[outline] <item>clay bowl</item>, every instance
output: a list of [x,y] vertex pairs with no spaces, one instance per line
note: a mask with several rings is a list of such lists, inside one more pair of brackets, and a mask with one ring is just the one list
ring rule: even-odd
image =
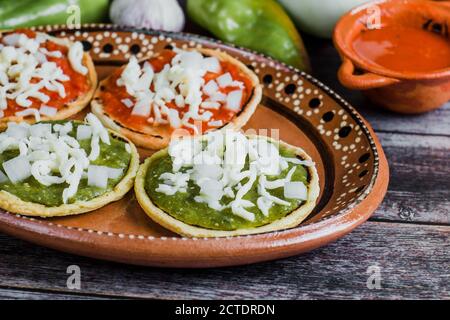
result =
[[360,90],[374,103],[387,109],[401,113],[411,114],[427,112],[438,108],[445,103],[450,100],[450,67],[439,70],[419,73],[406,70],[402,72],[394,71],[362,59],[355,51],[352,45],[355,38],[362,32],[370,32],[370,21],[375,13],[379,15],[382,26],[398,24],[440,34],[450,40],[449,36],[450,24],[450,3],[419,0],[389,0],[387,1],[374,1],[355,8],[340,19],[335,28],[333,38],[335,46],[339,52],[343,61],[338,73],[339,80],[345,86],[351,89]]

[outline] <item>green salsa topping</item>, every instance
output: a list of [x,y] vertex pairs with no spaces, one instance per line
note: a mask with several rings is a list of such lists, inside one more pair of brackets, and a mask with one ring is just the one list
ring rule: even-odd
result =
[[[112,190],[122,179],[126,175],[131,159],[131,155],[126,149],[127,142],[113,136],[109,132],[110,140],[110,146],[100,141],[100,154],[96,160],[89,163],[92,165],[97,165],[123,169],[122,174],[118,177],[114,179],[108,179],[107,188],[105,189],[93,186],[88,186],[86,178],[81,178],[77,192],[73,197],[68,200],[68,203],[73,203],[77,201],[87,201],[102,195]],[[68,187],[68,183],[57,184],[53,184],[49,186],[45,186],[40,183],[32,176],[20,182],[15,184],[10,181],[0,183],[0,190],[4,190],[18,197],[23,201],[41,204],[50,207],[55,207],[63,204],[63,199],[62,194],[64,189]],[[0,169],[4,172],[2,164],[6,161],[19,156],[19,150],[5,150],[0,156]],[[83,148],[89,156],[91,149],[91,139],[87,139],[78,141],[82,150]],[[73,121],[73,130],[67,134],[75,138],[77,127],[83,123]],[[52,124],[63,124],[68,121],[53,121]]]
[[[243,218],[232,213],[231,208],[226,208],[220,211],[211,208],[205,203],[199,203],[194,200],[195,196],[199,195],[200,188],[190,180],[188,184],[187,192],[178,192],[171,196],[156,191],[161,181],[159,178],[163,173],[172,171],[172,158],[168,155],[155,159],[150,165],[146,174],[145,181],[145,190],[154,204],[174,218],[187,224],[210,229],[227,231],[245,228],[251,228],[265,225],[282,218],[286,216],[301,205],[304,201],[293,199],[284,199],[283,187],[269,190],[270,194],[286,201],[290,203],[289,207],[275,204],[270,208],[268,216],[266,216],[257,208],[256,203],[258,196],[257,188],[259,179],[258,177],[251,189],[242,199],[252,201],[255,205],[245,209],[255,214],[255,221],[250,221]],[[267,176],[267,180],[271,181],[276,179],[285,178],[290,169],[295,166],[296,168],[291,181],[300,181],[307,185],[309,177],[307,169],[303,165],[294,164],[289,162],[289,167],[282,171],[279,176]],[[292,158],[296,157],[295,153],[280,146],[279,151],[281,156]],[[223,197],[220,204],[226,205],[235,199]],[[248,180],[248,177],[241,182],[243,186]],[[247,155],[246,168],[248,168],[248,157]],[[232,189],[236,192],[236,188]]]

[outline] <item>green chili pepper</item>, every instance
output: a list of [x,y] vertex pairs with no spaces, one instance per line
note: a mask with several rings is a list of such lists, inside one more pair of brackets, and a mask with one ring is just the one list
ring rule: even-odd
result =
[[51,24],[64,24],[68,23],[68,18],[76,12],[68,9],[72,6],[78,6],[80,15],[80,23],[104,22],[107,19],[109,6],[109,0],[0,0],[0,29],[9,29]]
[[2,16],[2,17],[6,14],[13,12],[14,10],[24,4],[25,3],[29,1],[25,0],[18,0],[12,1],[4,0],[0,0],[0,16]]
[[301,38],[293,23],[279,4],[273,0],[188,0],[187,7],[188,15],[198,24],[222,40],[266,54],[276,59],[303,70],[309,71],[310,67],[308,57]]

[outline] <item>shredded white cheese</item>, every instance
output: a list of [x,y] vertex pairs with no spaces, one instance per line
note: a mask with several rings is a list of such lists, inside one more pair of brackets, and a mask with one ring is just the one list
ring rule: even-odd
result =
[[214,120],[216,121],[212,121],[208,122],[208,125],[211,127],[219,127],[223,126],[223,121],[221,120]]
[[[204,77],[207,72],[220,73],[221,69],[220,61],[214,57],[204,57],[200,52],[175,49],[177,55],[158,72],[154,72],[152,65],[146,62],[141,66],[133,55],[117,80],[117,86],[124,86],[128,94],[132,96],[135,104],[129,98],[121,101],[128,108],[133,108],[131,114],[147,118],[148,122],[156,125],[169,123],[173,128],[185,127],[198,131],[194,123],[198,121],[214,121],[212,113],[204,110],[211,109],[218,109],[223,105],[230,110],[236,112],[240,110],[244,86],[242,82],[234,80],[228,72],[211,81],[205,83]],[[221,88],[231,87],[235,89],[228,94],[221,92]],[[189,104],[188,110],[183,110],[183,115],[179,109],[185,108]],[[171,103],[175,104],[176,108],[169,107]]]
[[71,65],[74,70],[79,73],[85,76],[88,72],[88,68],[82,64],[83,57],[84,53],[83,48],[81,42],[75,42],[70,46],[68,54],[68,58]]
[[241,103],[243,92],[242,90],[234,90],[228,94],[226,102],[226,108],[233,111],[237,112],[239,110]]
[[[168,151],[172,161],[172,172],[163,173],[159,178],[161,182],[156,191],[170,196],[178,192],[187,192],[188,182],[191,181],[199,187],[200,193],[193,199],[197,202],[206,203],[210,208],[220,211],[228,207],[236,215],[250,221],[255,220],[255,212],[248,209],[256,206],[264,215],[268,215],[273,205],[290,206],[288,199],[306,200],[308,189],[301,181],[293,181],[293,177],[298,165],[310,166],[315,165],[310,161],[306,161],[295,158],[287,158],[281,156],[277,146],[265,138],[259,137],[248,138],[241,133],[228,130],[209,133],[201,138],[186,138],[172,141],[169,146]],[[256,203],[249,202],[245,197],[256,184],[258,195]],[[270,190],[284,188],[284,198],[281,199],[273,195]],[[278,176],[289,167],[288,162],[295,163],[283,178],[273,179]],[[225,197],[231,199],[226,206],[222,201]]]
[[[108,179],[115,179],[121,176],[123,170],[119,168],[112,168],[92,165],[91,162],[98,158],[100,150],[100,142],[110,144],[109,135],[107,131],[96,117],[91,113],[86,116],[85,125],[78,125],[75,138],[68,134],[74,129],[71,121],[64,124],[38,123],[33,125],[23,122],[18,124],[10,122],[6,131],[0,134],[0,154],[7,150],[19,150],[19,156],[6,161],[2,165],[4,173],[0,170],[0,183],[7,181],[18,183],[32,176],[40,183],[45,186],[67,183],[62,195],[64,204],[77,193],[80,179],[88,178],[88,185],[102,188],[106,188]],[[84,140],[91,139],[91,154],[87,155],[85,150],[81,148],[78,140]]]
[[46,116],[51,117],[55,116],[57,112],[57,108],[44,105],[40,107],[39,112],[42,115]]
[[29,109],[25,109],[19,112],[16,112],[15,115],[20,117],[24,117],[32,115],[33,116],[34,116],[36,122],[39,122],[40,120],[40,114],[38,110],[33,108],[27,108]]

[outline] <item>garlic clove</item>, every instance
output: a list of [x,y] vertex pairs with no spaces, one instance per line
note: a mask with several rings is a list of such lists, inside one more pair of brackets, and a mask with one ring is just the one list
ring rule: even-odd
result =
[[182,9],[176,0],[114,0],[110,8],[110,17],[113,23],[120,25],[159,30],[178,32],[184,28],[185,20],[184,14]]

